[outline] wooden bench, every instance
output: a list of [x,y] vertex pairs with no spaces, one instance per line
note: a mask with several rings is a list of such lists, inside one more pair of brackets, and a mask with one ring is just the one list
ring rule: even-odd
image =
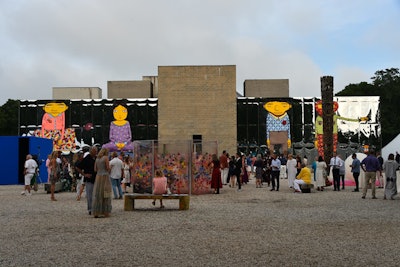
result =
[[314,185],[312,184],[303,184],[305,185],[300,185],[300,186],[302,193],[311,193],[311,189],[315,188],[314,187]]
[[135,208],[135,199],[154,199],[152,200],[161,199],[179,199],[179,210],[187,210],[189,209],[190,197],[188,194],[167,194],[161,195],[145,194],[131,193],[128,193],[124,194],[124,210],[127,211],[133,211]]

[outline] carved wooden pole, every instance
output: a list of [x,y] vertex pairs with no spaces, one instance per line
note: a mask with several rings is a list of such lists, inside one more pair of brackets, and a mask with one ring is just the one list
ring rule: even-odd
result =
[[329,164],[330,159],[333,155],[333,117],[334,113],[333,102],[333,76],[322,76],[321,79],[321,93],[322,101],[323,123],[323,131],[324,153],[324,159],[327,164]]

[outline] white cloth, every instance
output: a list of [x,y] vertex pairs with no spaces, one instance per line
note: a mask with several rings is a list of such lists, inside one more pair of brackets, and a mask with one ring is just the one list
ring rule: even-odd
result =
[[286,168],[287,166],[288,183],[289,187],[293,187],[294,185],[294,181],[296,178],[297,169],[296,168],[297,163],[296,159],[292,158],[287,161]]
[[29,159],[25,161],[24,168],[26,169],[26,173],[34,174],[36,171],[36,169],[38,166],[35,160],[31,159]]
[[332,157],[330,161],[330,166],[336,168],[334,167],[339,168],[341,167],[343,163],[341,162],[343,162],[337,155],[336,157]]
[[111,168],[110,177],[113,179],[120,179],[122,176],[123,166],[123,162],[118,157],[114,157],[109,163]]
[[26,186],[29,186],[34,175],[33,173],[26,173],[24,177],[24,181]]
[[227,179],[229,171],[229,168],[221,168],[221,176],[222,184],[225,185],[227,184]]
[[285,165],[281,165],[280,170],[280,179],[286,179],[287,177],[287,166]]
[[124,162],[123,166],[124,170],[124,177],[122,181],[122,183],[123,183],[127,184],[131,182],[130,179],[130,168],[129,164],[128,164]]
[[297,191],[301,191],[300,186],[301,185],[303,185],[307,183],[305,182],[304,181],[300,179],[296,179],[294,182],[294,189]]
[[327,166],[325,162],[323,161],[319,162],[316,162],[316,181],[317,187],[322,187],[326,186],[326,184],[324,174],[325,169],[326,171]]

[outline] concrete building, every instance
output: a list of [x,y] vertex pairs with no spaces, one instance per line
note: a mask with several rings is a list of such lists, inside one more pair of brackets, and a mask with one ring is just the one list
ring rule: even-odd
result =
[[[142,99],[157,98],[157,114],[158,120],[157,124],[158,140],[178,141],[183,140],[201,140],[204,144],[210,141],[217,141],[219,152],[225,150],[233,152],[237,150],[238,134],[238,114],[237,108],[239,95],[236,89],[236,65],[204,65],[200,66],[158,66],[158,76],[143,76],[142,80],[122,81],[107,81],[107,99]],[[289,79],[256,79],[244,81],[244,97],[270,98],[278,97],[282,98],[289,97]],[[84,88],[58,87],[53,89],[53,99],[90,99],[101,98],[101,88]],[[133,129],[136,133],[139,129]]]
[[107,89],[107,94],[109,99],[120,98],[153,98],[153,83],[149,78],[148,80],[126,81],[108,81],[107,84],[108,88]]
[[274,97],[281,98],[285,97],[289,97],[289,79],[252,79],[250,80],[245,80],[244,85],[244,97],[267,97],[269,98]]
[[237,145],[236,77],[236,65],[211,66],[158,66],[158,140],[187,140],[218,141],[218,150],[237,151]]
[[102,99],[102,89],[98,87],[53,87],[52,90],[52,99]]

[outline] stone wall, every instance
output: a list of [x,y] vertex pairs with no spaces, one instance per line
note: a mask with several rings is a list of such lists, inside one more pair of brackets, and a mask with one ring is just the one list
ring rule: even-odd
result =
[[227,150],[230,154],[234,154],[237,149],[237,125],[236,80],[236,65],[211,66],[158,66],[158,140],[192,140],[194,135],[201,136],[203,142],[212,141],[218,141],[219,155],[223,150]]

